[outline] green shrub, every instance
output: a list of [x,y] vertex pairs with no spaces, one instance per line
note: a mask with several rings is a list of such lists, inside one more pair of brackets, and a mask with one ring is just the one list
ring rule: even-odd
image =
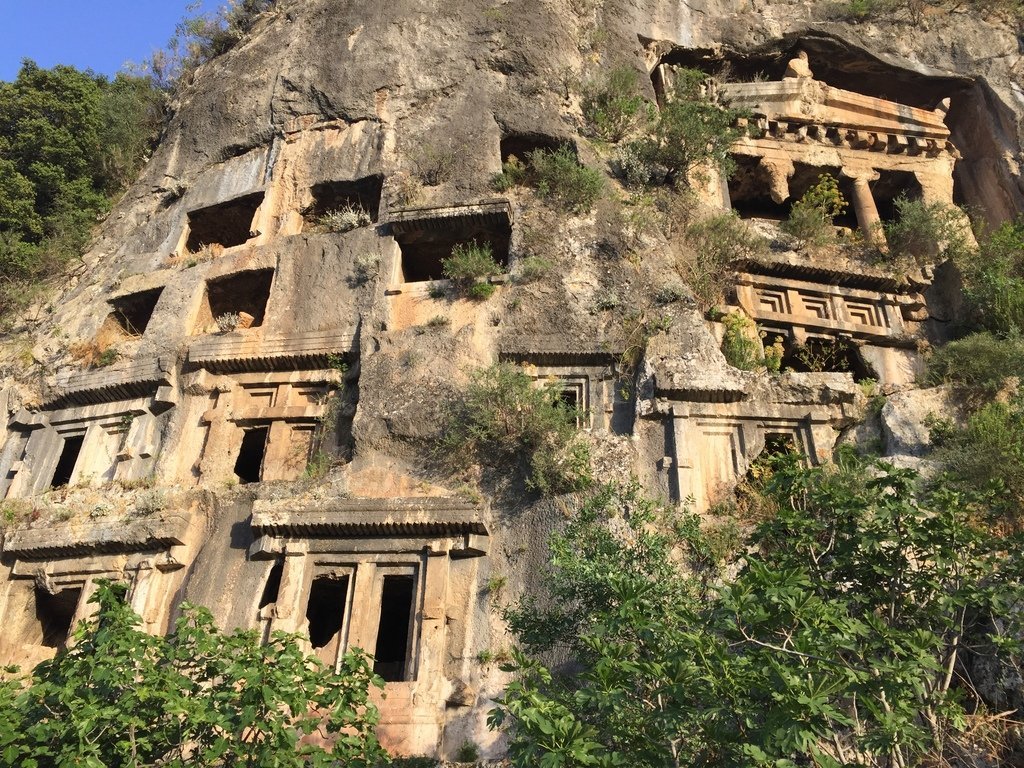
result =
[[767,253],[768,245],[766,240],[751,230],[733,211],[698,221],[688,226],[685,231],[685,238],[693,254],[691,259],[680,265],[680,273],[695,294],[700,309],[706,312],[721,301],[726,287],[731,284],[732,278],[727,267],[730,262],[756,258]]
[[890,255],[897,259],[908,259],[918,263],[945,259],[952,256],[962,241],[961,226],[961,215],[957,209],[938,203],[929,204],[919,200],[913,200],[901,195],[895,199],[896,219],[883,224],[883,230]]
[[996,489],[993,500],[997,507],[996,512],[1003,521],[1019,528],[1024,519],[1021,511],[1024,506],[1024,405],[1019,397],[1010,403],[994,402],[986,404],[969,417],[966,426],[959,428],[946,421],[931,423],[931,438],[935,448],[932,457],[940,462],[959,487],[972,493],[985,489]]
[[371,215],[358,204],[347,204],[341,208],[326,212],[318,218],[316,224],[319,229],[328,232],[344,233],[371,224],[372,220]]
[[572,151],[565,146],[556,150],[537,149],[528,153],[529,172],[528,176],[540,196],[567,211],[579,214],[587,213],[593,208],[603,191],[604,179],[600,172],[580,164]]
[[1024,337],[1017,336],[1001,339],[988,332],[981,332],[949,343],[935,350],[929,359],[926,379],[929,384],[950,383],[966,391],[976,399],[990,399],[1006,386],[1007,380],[1014,377],[1024,383]]
[[525,283],[534,282],[547,276],[553,267],[553,262],[543,257],[537,256],[527,256],[519,261],[517,265],[517,273],[516,278],[517,282]]
[[499,467],[522,466],[527,479],[527,485],[545,495],[581,490],[591,483],[589,448],[586,442],[577,432],[577,413],[563,404],[559,398],[560,389],[556,383],[538,386],[534,379],[514,365],[500,363],[474,372],[460,399],[449,411],[445,433],[440,445],[442,457],[454,468],[465,468],[473,461]]
[[479,758],[479,749],[475,744],[467,740],[463,742],[458,751],[456,757],[457,762],[470,763],[476,762]]
[[971,307],[973,323],[999,334],[1024,333],[1024,218],[1013,222],[1005,223],[982,241],[979,249],[974,252],[963,251],[957,254],[957,263],[964,278],[964,290]]
[[528,183],[528,169],[518,157],[512,155],[503,163],[502,172],[495,175],[492,180],[492,185],[495,191],[502,192],[508,191],[514,187]]
[[603,78],[584,86],[582,107],[584,115],[593,134],[602,139],[614,142],[619,141],[635,127],[643,116],[643,108],[646,102],[639,90],[638,73],[631,65],[624,64],[611,69]]
[[736,368],[749,371],[758,369],[764,366],[764,360],[762,347],[756,336],[756,327],[752,320],[741,312],[734,312],[725,315],[722,319],[725,329],[722,346],[722,351],[728,363]]
[[495,290],[494,286],[482,280],[490,276],[502,273],[504,269],[494,260],[492,248],[489,243],[479,244],[475,241],[467,244],[457,244],[453,249],[451,256],[442,260],[442,270],[444,275],[455,282],[461,293],[471,298],[479,300],[489,298]]
[[740,133],[734,124],[741,113],[716,104],[704,94],[703,84],[707,77],[702,71],[682,68],[675,72],[676,81],[673,95],[662,105],[656,122],[650,135],[629,145],[628,156],[647,165],[645,170],[635,168],[628,172],[632,177],[658,176],[667,183],[677,187],[686,184],[690,175],[706,164],[714,165],[727,172],[731,169],[730,147]]
[[818,182],[810,188],[793,204],[789,217],[782,225],[782,229],[800,240],[813,245],[824,245],[834,241],[835,235],[833,220],[847,208],[847,202],[840,191],[837,180],[828,173],[819,176]]

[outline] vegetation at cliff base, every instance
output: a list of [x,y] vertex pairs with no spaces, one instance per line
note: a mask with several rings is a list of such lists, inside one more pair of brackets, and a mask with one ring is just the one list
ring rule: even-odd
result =
[[186,604],[170,636],[153,636],[141,630],[141,620],[125,603],[124,585],[101,585],[93,599],[99,606],[95,617],[76,628],[73,644],[37,667],[28,680],[9,678],[0,684],[0,765],[22,768],[58,768],[70,765],[97,768],[218,768],[230,766],[273,766],[287,768],[367,767],[387,759],[373,732],[379,713],[369,701],[370,686],[383,687],[366,656],[357,650],[344,655],[337,673],[301,650],[297,637],[278,633],[262,644],[256,631],[219,632],[207,610]]
[[[989,496],[956,492],[941,483],[922,495],[913,472],[846,458],[833,467],[806,469],[796,456],[779,457],[763,489],[779,512],[756,528],[737,549],[742,557],[719,560],[696,515],[664,508],[643,497],[637,487],[607,486],[572,515],[564,531],[554,536],[544,591],[530,596],[505,615],[521,646],[511,666],[516,674],[491,716],[492,726],[506,730],[516,767],[627,766],[912,766],[978,754],[967,731],[987,712],[976,669],[1010,670],[1020,648],[1015,604],[1024,596],[1020,539],[995,536],[988,527]],[[551,655],[576,661],[562,672],[542,661]]]

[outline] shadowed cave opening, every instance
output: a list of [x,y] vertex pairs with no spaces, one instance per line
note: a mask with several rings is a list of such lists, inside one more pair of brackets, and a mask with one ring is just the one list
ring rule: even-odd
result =
[[491,247],[494,260],[503,267],[507,266],[509,249],[512,234],[510,225],[481,224],[469,216],[449,220],[443,230],[426,226],[397,234],[396,239],[401,249],[401,282],[410,283],[444,279],[443,261],[451,256],[455,247],[459,245],[466,246],[474,243]]
[[252,225],[257,210],[262,203],[264,196],[263,191],[239,197],[222,203],[188,212],[189,233],[186,244],[186,250],[191,253],[195,253],[210,245],[219,245],[226,248],[244,244],[253,236]]
[[368,214],[372,222],[376,222],[378,218],[383,180],[382,175],[373,175],[350,181],[327,181],[314,185],[311,189],[313,203],[302,212],[304,220],[308,223],[317,223],[325,214],[351,207],[361,209]]
[[46,647],[59,649],[64,647],[71,629],[74,617],[81,595],[81,589],[66,589],[53,594],[37,587],[35,591],[35,609],[42,633],[42,639],[41,644]]
[[408,680],[410,637],[412,622],[413,599],[415,588],[414,577],[405,575],[384,576],[381,600],[381,609],[374,660],[374,672],[389,682]]
[[269,426],[250,428],[244,431],[239,452],[234,467],[234,472],[238,478],[240,484],[258,483],[261,479],[266,448],[269,435]]
[[50,484],[50,488],[57,488],[70,484],[84,441],[84,434],[80,435],[71,435],[64,437],[60,455]]
[[144,335],[164,287],[160,287],[120,297],[109,301],[112,309],[107,321],[112,323],[124,334],[131,337],[138,337]]
[[263,322],[274,276],[274,269],[261,269],[240,272],[209,281],[207,287],[205,311],[201,313],[200,327],[207,327],[208,323],[226,315],[251,315],[252,321],[238,327],[260,327]]
[[279,597],[281,582],[283,575],[284,560],[282,556],[275,561],[269,573],[260,599],[259,606],[260,609],[276,603]]
[[334,666],[342,641],[341,635],[345,621],[349,587],[349,576],[325,575],[316,577],[311,584],[306,610],[311,646],[325,663]]

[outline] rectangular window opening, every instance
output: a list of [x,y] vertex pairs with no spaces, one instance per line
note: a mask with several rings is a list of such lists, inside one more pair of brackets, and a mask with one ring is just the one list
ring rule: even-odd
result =
[[219,245],[226,248],[244,244],[252,235],[252,224],[257,210],[262,203],[264,196],[262,191],[193,211],[188,214],[189,233],[186,244],[187,252],[196,253],[202,250],[204,246]]
[[76,465],[84,442],[84,434],[80,435],[71,435],[64,437],[60,455],[50,485],[51,489],[68,485],[71,483]]
[[401,249],[401,282],[412,283],[444,279],[443,261],[451,256],[456,246],[475,244],[489,247],[495,262],[502,268],[507,267],[512,228],[507,223],[484,225],[474,224],[471,216],[461,219],[455,218],[446,221],[443,229],[425,226],[397,234],[396,239]]
[[336,660],[342,645],[342,635],[345,623],[349,586],[349,576],[325,575],[314,578],[310,590],[306,611],[306,617],[309,629],[309,637],[312,647],[326,664],[333,666]]
[[269,426],[245,429],[234,470],[240,484],[256,483],[262,481],[263,465],[269,433]]
[[36,616],[42,632],[42,645],[49,648],[59,649],[65,646],[72,627],[73,621],[81,595],[81,589],[66,589],[53,594],[37,587],[35,591],[35,600]]
[[380,618],[375,651],[374,671],[386,681],[391,682],[410,680],[410,658],[413,605],[415,590],[415,578],[410,575],[393,575],[383,577]]
[[283,576],[284,558],[280,556],[274,563],[268,575],[260,601],[259,606],[260,609],[276,603],[279,597],[281,582]]
[[[375,175],[351,181],[333,181],[316,184],[310,189],[314,200],[310,207],[303,211],[304,220],[308,223],[315,224],[342,231],[377,222],[383,181],[383,176]],[[354,217],[359,212],[365,213],[365,219]],[[351,214],[347,220],[343,213]]]
[[123,334],[132,337],[138,337],[144,334],[163,289],[162,287],[121,297],[110,301],[112,310],[105,324],[111,324]]
[[200,316],[199,332],[230,331],[240,328],[249,328],[262,326],[274,276],[274,269],[262,269],[239,272],[208,282],[205,306]]

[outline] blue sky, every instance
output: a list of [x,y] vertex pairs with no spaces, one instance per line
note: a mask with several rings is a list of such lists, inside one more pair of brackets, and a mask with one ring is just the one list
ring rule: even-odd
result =
[[[172,35],[177,22],[185,15],[189,0],[0,0],[0,80],[13,80],[23,58],[31,58],[44,67],[67,64],[109,75],[116,73],[126,61],[139,62],[149,57],[154,49],[162,47]],[[213,10],[224,0],[202,0],[202,10]]]

